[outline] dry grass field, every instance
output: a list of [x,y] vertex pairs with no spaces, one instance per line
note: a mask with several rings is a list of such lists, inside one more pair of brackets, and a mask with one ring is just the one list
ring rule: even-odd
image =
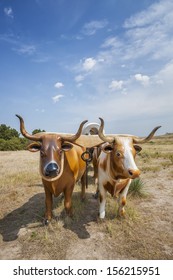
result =
[[98,200],[95,200],[92,196],[95,190],[92,177],[92,169],[89,174],[89,186],[86,192],[86,201],[80,202],[80,185],[76,185],[73,197],[74,216],[73,219],[66,216],[63,209],[63,197],[54,198],[54,215],[56,217],[48,227],[42,225],[44,210],[44,191],[38,171],[39,159],[39,154],[26,151],[6,152],[0,152],[0,259],[118,259],[173,259],[173,135],[166,135],[168,136],[156,137],[151,143],[143,144],[143,151],[136,157],[137,164],[142,171],[141,178],[144,188],[142,196],[135,196],[129,193],[127,200],[126,213],[126,219],[121,219],[117,217],[117,207],[116,203],[112,198],[108,196],[106,211],[106,218],[103,222],[98,219]]

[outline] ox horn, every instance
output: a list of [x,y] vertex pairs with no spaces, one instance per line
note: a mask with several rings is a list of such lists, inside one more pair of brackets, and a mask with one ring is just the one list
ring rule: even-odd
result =
[[26,130],[24,125],[24,121],[22,117],[21,116],[16,114],[16,117],[18,117],[20,121],[20,130],[22,135],[26,138],[30,140],[37,141],[41,141],[41,137],[34,135],[29,134]]
[[149,135],[145,138],[143,138],[133,137],[133,141],[135,144],[139,144],[142,143],[140,144],[147,142],[151,140],[155,133],[161,126],[158,126],[154,128]]
[[88,122],[88,120],[84,120],[86,121],[83,121],[80,125],[78,130],[76,134],[71,136],[61,136],[64,141],[66,141],[73,142],[79,138],[82,132],[83,127],[86,122]]
[[115,142],[115,138],[114,137],[110,137],[106,136],[103,134],[104,124],[104,120],[101,118],[99,118],[101,122],[100,128],[99,129],[98,134],[101,140],[105,141],[103,142],[107,142],[111,143]]

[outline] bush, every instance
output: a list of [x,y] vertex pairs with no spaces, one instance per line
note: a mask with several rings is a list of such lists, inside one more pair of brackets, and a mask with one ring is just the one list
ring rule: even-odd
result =
[[0,127],[0,151],[10,151],[21,150],[25,150],[29,142],[28,140],[24,138],[20,138],[19,136],[20,134],[14,129],[10,127],[5,125],[6,124],[1,124]]
[[28,140],[24,138],[23,138],[14,137],[9,140],[0,139],[0,151],[10,151],[21,150],[25,150],[28,144]]
[[6,149],[6,143],[7,141],[3,139],[0,139],[0,151],[5,151]]
[[15,137],[17,137],[18,139],[19,135],[19,134],[15,129],[11,128],[10,127],[5,125],[6,124],[1,124],[0,127],[0,138],[5,140],[9,140]]
[[[20,138],[20,133],[16,132],[18,131],[4,124],[1,124],[0,127],[0,151],[11,151],[20,150],[24,150],[26,149],[28,144],[29,144],[29,140],[25,138]],[[45,130],[36,129],[31,133],[33,134],[41,132],[45,132]]]

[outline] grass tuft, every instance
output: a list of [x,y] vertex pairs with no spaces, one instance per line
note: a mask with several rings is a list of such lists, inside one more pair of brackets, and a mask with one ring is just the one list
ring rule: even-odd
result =
[[137,178],[133,180],[130,185],[128,193],[132,195],[132,196],[139,197],[145,197],[146,195],[144,182],[139,178]]

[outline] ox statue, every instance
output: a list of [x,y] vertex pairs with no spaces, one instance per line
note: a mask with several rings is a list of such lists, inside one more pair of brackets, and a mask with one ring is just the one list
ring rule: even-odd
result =
[[[23,136],[28,139],[34,141],[28,146],[28,150],[32,152],[40,151],[40,172],[45,191],[45,202],[46,206],[45,217],[45,224],[48,224],[52,217],[52,196],[58,196],[62,193],[64,193],[64,206],[67,214],[72,215],[72,193],[76,182],[81,178],[82,189],[81,196],[83,200],[85,193],[85,162],[81,158],[82,153],[86,150],[86,148],[90,143],[90,139],[86,136],[79,140],[79,143],[77,144],[76,140],[80,137],[84,124],[88,121],[83,121],[80,125],[78,130],[76,134],[72,135],[53,133],[49,133],[43,132],[32,135],[25,130],[24,121],[22,117],[16,114],[20,121],[20,130]],[[99,137],[97,135],[97,138],[91,139],[91,145],[95,146],[94,145],[101,142]]]
[[132,179],[136,178],[140,175],[140,171],[136,165],[135,160],[136,153],[141,152],[142,148],[136,144],[144,143],[150,140],[154,135],[154,134],[160,126],[154,128],[150,134],[145,138],[140,138],[135,136],[129,135],[104,135],[103,131],[104,123],[103,119],[100,117],[101,123],[100,128],[98,133],[99,137],[105,142],[101,146],[101,151],[97,161],[98,175],[98,179],[100,198],[100,202],[99,215],[102,220],[105,216],[105,210],[106,198],[107,190],[113,197],[118,199],[118,214],[123,217],[125,213],[124,207],[126,203],[126,196]]

